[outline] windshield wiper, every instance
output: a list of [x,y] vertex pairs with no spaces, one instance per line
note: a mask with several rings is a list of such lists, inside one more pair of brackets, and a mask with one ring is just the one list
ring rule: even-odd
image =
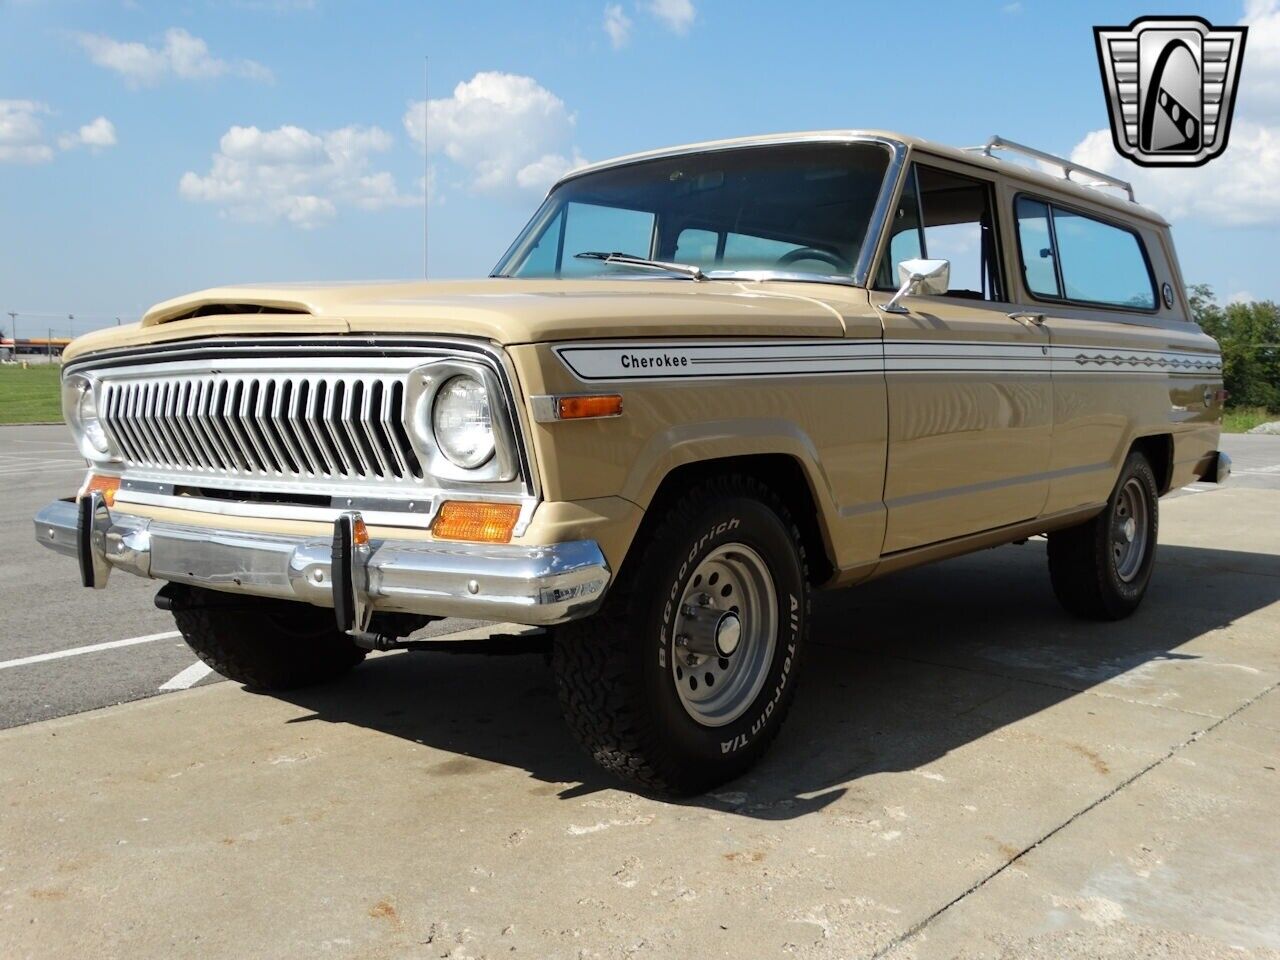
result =
[[696,281],[709,279],[702,269],[695,265],[660,261],[643,258],[619,252],[584,251],[573,255],[578,259],[598,260],[608,264],[612,264],[639,269],[648,269],[685,275]]

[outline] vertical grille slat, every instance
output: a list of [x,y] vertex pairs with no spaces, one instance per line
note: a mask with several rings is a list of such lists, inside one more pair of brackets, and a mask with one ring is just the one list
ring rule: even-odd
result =
[[104,376],[100,396],[104,426],[127,464],[156,470],[206,476],[358,482],[372,487],[411,484],[424,478],[424,471],[405,427],[406,375],[365,369],[348,372],[299,371],[295,372],[203,371],[187,374],[177,371],[140,371],[117,380]]

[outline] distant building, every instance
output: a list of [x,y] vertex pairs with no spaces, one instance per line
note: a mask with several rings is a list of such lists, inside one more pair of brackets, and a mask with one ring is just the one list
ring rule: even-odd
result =
[[0,339],[0,359],[15,359],[26,355],[60,356],[67,345],[71,342],[70,338],[19,338],[15,340],[7,337]]

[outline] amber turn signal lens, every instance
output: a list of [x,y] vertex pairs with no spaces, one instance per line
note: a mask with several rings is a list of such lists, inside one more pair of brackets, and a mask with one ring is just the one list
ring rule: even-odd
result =
[[560,397],[558,403],[558,412],[559,420],[619,416],[622,412],[622,396],[616,395],[600,395]]
[[356,519],[353,524],[353,541],[355,546],[363,546],[369,543],[369,535],[367,527],[365,523],[362,519]]
[[432,533],[438,539],[501,543],[509,542],[520,511],[519,504],[488,503],[461,501],[447,501],[442,504],[432,525]]
[[102,492],[104,502],[107,507],[114,507],[116,493],[120,485],[120,478],[95,474],[92,474],[80,495],[85,496],[98,491]]

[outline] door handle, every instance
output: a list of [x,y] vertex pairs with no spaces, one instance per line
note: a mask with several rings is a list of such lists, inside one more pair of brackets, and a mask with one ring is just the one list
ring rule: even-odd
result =
[[1007,314],[1008,318],[1023,322],[1028,322],[1038,326],[1043,325],[1046,317],[1041,313],[1026,311],[1016,311]]

